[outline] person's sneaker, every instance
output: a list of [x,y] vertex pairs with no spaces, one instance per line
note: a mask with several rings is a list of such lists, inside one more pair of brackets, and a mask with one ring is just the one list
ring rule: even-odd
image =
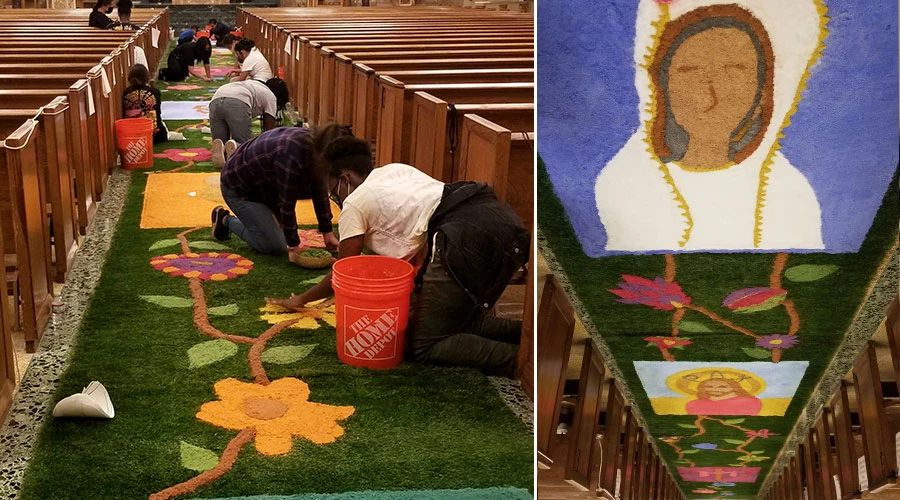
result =
[[212,162],[215,167],[219,169],[222,169],[226,163],[224,153],[224,145],[221,139],[214,139],[211,144],[211,148]]
[[225,157],[226,159],[230,157],[233,153],[237,147],[239,145],[232,139],[226,142],[224,146],[225,150]]
[[212,211],[211,215],[212,229],[212,236],[217,240],[221,241],[230,239],[230,231],[225,222],[225,218],[231,213],[222,206],[216,206]]

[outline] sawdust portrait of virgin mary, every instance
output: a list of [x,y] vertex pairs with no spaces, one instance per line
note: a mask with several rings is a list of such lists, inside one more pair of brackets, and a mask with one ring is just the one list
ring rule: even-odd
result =
[[[817,0],[747,0],[723,3],[706,0],[640,0],[631,12],[620,2],[595,2],[591,22],[539,10],[538,96],[539,154],[544,158],[551,181],[587,254],[750,251],[841,252],[857,250],[872,220],[897,162],[896,43],[877,45],[870,38],[881,28],[856,15],[853,26],[830,18],[848,9],[868,10],[845,2]],[[548,83],[563,85],[555,65],[574,60],[577,52],[582,63],[564,84],[569,98],[560,97]],[[886,76],[846,58],[848,47],[879,57]],[[581,39],[558,40],[548,33],[554,24],[566,25],[569,33],[593,22]],[[574,179],[593,180],[593,191],[576,193]],[[866,123],[858,114],[893,103],[893,113],[868,114]],[[879,95],[865,95],[862,90],[890,80]],[[841,97],[851,97],[838,112],[824,112]],[[597,47],[587,50],[584,44],[592,29]],[[876,136],[845,134],[878,129]],[[871,172],[866,181],[849,180]],[[632,29],[621,26],[631,17]],[[866,48],[852,46],[866,39]],[[866,84],[853,89],[853,80]],[[593,73],[593,82],[581,72]]]

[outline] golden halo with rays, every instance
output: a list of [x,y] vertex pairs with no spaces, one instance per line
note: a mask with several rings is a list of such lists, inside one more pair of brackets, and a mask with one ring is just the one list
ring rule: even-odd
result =
[[750,372],[726,366],[716,366],[684,370],[669,376],[666,380],[667,387],[675,392],[688,397],[696,397],[699,383],[711,379],[729,379],[737,382],[749,393],[756,396],[766,389],[766,382],[762,377]]

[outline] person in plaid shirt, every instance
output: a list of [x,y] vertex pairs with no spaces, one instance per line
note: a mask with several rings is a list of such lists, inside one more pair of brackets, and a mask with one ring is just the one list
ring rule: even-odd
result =
[[327,183],[327,169],[320,154],[332,139],[349,134],[349,128],[331,124],[322,128],[311,130],[294,127],[275,128],[239,146],[229,158],[221,173],[221,191],[224,199],[233,213],[221,206],[214,208],[211,215],[213,236],[219,240],[226,240],[233,233],[248,243],[256,252],[274,255],[287,254],[292,263],[301,245],[297,229],[295,206],[297,200],[311,199],[316,213],[319,232],[323,234],[328,249],[337,249],[339,242],[333,233],[331,208]]

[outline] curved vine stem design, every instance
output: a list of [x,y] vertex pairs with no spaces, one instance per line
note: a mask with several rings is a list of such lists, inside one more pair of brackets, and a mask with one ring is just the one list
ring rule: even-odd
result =
[[693,310],[706,316],[712,320],[721,324],[744,335],[758,339],[760,336],[745,328],[739,326],[730,321],[725,319],[704,307],[691,304],[686,304],[681,307],[686,309]]
[[[296,319],[285,320],[270,327],[257,338],[227,334],[211,325],[208,316],[208,309],[201,280],[197,278],[189,278],[189,285],[194,302],[193,313],[193,321],[198,330],[211,338],[228,340],[236,343],[249,345],[248,362],[255,384],[266,385],[270,383],[261,359],[261,354],[265,349],[267,342],[295,323]],[[167,500],[176,496],[187,494],[220,478],[231,469],[242,447],[253,440],[257,431],[253,427],[244,429],[228,443],[217,465],[213,468],[177,485],[165,489],[150,496],[148,500]],[[201,226],[186,230],[176,235],[183,253],[188,255],[191,251],[187,238],[188,234],[205,228]],[[321,316],[319,310],[331,304],[326,302],[314,308],[309,308],[309,313],[317,313]]]
[[[714,451],[729,452],[735,452],[749,458],[755,455],[751,452],[744,449],[751,444],[758,436],[750,435],[755,432],[751,429],[745,428],[718,418],[714,418],[706,415],[698,415],[693,425],[699,430],[690,436],[674,437],[662,441],[675,450],[678,455],[678,460],[686,460],[692,468],[696,466],[695,462],[689,459],[685,459],[685,455],[684,451],[678,444],[681,439],[686,439],[698,437],[706,434],[707,430],[703,423],[705,421],[715,422],[724,426],[739,430],[749,437],[741,444],[732,449],[716,447]],[[747,462],[740,467],[748,467]],[[774,436],[778,434],[770,433],[769,436]]]
[[186,481],[165,489],[150,496],[148,500],[166,500],[192,492],[199,487],[213,482],[221,477],[230,470],[233,466],[241,449],[252,440],[256,436],[257,430],[251,427],[241,430],[228,444],[225,449],[216,466]]

